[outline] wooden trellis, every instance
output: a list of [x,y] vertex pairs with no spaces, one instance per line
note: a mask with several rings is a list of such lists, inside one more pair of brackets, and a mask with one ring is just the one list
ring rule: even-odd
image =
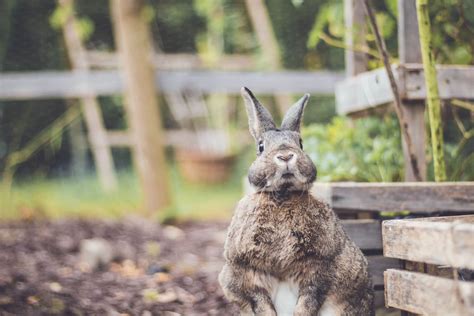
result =
[[[398,0],[398,23],[399,65],[392,65],[403,103],[403,110],[408,121],[408,129],[414,144],[415,154],[419,161],[422,178],[426,179],[426,167],[425,146],[426,138],[424,117],[426,92],[421,61],[421,55],[417,22],[415,0]],[[366,58],[363,53],[355,52],[349,48],[359,45],[365,45],[364,36],[364,14],[362,1],[352,0],[345,0],[346,27],[349,31],[345,41],[349,49],[346,52],[346,79],[336,85],[336,100],[337,110],[339,114],[359,115],[371,109],[393,102],[394,99],[385,69],[378,69],[371,71],[366,71]],[[474,89],[472,89],[472,83],[474,79],[474,66],[447,65],[439,65],[438,70],[438,80],[441,99],[474,99]],[[405,180],[410,182],[414,180],[407,154],[404,147],[405,161]]]

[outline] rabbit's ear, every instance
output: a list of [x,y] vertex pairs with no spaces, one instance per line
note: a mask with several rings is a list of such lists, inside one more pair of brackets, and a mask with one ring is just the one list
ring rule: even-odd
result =
[[268,130],[277,128],[271,115],[267,109],[262,106],[250,90],[245,87],[241,87],[241,93],[244,100],[249,122],[249,126],[250,132],[257,141],[263,133]]
[[300,132],[300,127],[304,109],[307,103],[309,98],[309,94],[306,94],[301,98],[294,104],[290,108],[285,115],[282,122],[281,129],[284,130],[289,130],[297,132]]

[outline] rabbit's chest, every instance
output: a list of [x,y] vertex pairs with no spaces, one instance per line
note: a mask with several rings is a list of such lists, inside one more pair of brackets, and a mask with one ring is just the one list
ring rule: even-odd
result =
[[304,256],[304,252],[313,246],[309,243],[305,233],[305,229],[299,220],[289,219],[284,216],[252,216],[247,220],[248,225],[241,226],[235,240],[238,257],[243,259],[246,263],[256,268],[277,273],[288,270],[292,263],[300,256]]

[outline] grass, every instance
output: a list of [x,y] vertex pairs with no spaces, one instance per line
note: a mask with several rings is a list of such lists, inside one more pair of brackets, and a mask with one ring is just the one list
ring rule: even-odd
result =
[[[132,214],[145,215],[141,209],[141,194],[137,178],[132,171],[119,173],[119,187],[116,192],[107,194],[102,191],[95,175],[91,174],[80,177],[48,179],[24,179],[15,183],[8,194],[0,192],[0,219],[31,218],[52,218],[75,217],[104,218],[117,218]],[[158,212],[158,218],[162,220],[172,218],[179,220],[196,219],[229,219],[234,207],[241,196],[240,176],[236,171],[234,176],[227,183],[216,185],[201,185],[186,183],[173,165],[169,171],[172,191],[173,204],[169,209]]]

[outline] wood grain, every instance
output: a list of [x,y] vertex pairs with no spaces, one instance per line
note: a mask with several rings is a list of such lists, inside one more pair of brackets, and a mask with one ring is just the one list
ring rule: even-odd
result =
[[407,211],[426,214],[437,212],[457,212],[474,213],[474,182],[445,182],[441,183],[427,182],[406,182],[404,183],[315,183],[312,190],[314,195],[325,200],[336,210],[367,211],[378,212],[383,211],[390,212]]
[[390,269],[384,273],[385,281],[385,301],[388,306],[423,315],[474,315],[474,282],[457,281],[428,275],[421,273]]
[[[337,112],[340,114],[348,114],[361,111],[394,101],[388,78],[383,68],[379,68],[371,71],[365,72],[337,83],[336,88],[336,100]],[[471,84],[474,80],[474,66],[446,65],[437,65],[437,76],[440,94],[440,99],[450,99],[454,98],[469,99],[474,99],[474,91]],[[399,87],[399,91],[402,99],[408,101],[423,101],[426,97],[426,90],[424,80],[424,74],[421,64],[416,64],[393,65],[392,67],[396,81]]]
[[[301,71],[274,71],[270,72],[234,71],[179,70],[171,71],[166,71],[155,72],[154,79],[155,84],[163,93],[174,93],[192,89],[205,93],[222,93],[239,94],[243,84],[247,85],[257,94],[292,93],[333,94],[336,82],[343,80],[343,74],[338,72],[324,71],[305,72]],[[82,71],[53,71],[10,73],[0,73],[0,100],[50,99],[57,98],[71,98],[88,96],[92,94],[97,95],[107,95],[122,94],[125,85],[117,70],[92,70],[86,73]]]
[[432,264],[447,265],[458,268],[463,268],[474,269],[474,215],[467,215],[463,216],[454,216],[448,217],[384,221],[382,227],[384,256],[413,261],[423,262]]
[[341,222],[346,232],[351,239],[355,242],[357,246],[363,250],[382,250],[381,223],[379,220],[342,220]]

